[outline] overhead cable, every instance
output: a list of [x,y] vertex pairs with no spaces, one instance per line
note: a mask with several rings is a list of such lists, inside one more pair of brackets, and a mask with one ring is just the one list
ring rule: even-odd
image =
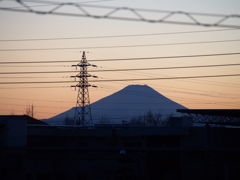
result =
[[23,101],[21,100],[26,101],[36,101],[43,102],[58,103],[74,103],[71,101],[62,101],[56,100],[42,99],[31,99],[19,98],[5,97],[0,97],[0,99],[16,100],[20,100]]
[[78,47],[73,47],[51,48],[34,48],[16,49],[0,49],[0,52],[9,51],[51,51],[64,50],[68,50],[91,49],[98,49],[115,48],[125,48],[142,47],[160,46],[178,45],[182,45],[199,44],[215,43],[232,42],[236,42],[240,41],[240,39],[231,39],[229,40],[225,40],[207,41],[193,42],[189,42],[171,43],[154,44],[150,44],[130,45],[120,45],[112,46],[114,45],[106,46],[100,46]]
[[44,38],[26,39],[0,39],[0,42],[13,42],[30,41],[47,41],[62,40],[66,40],[83,39],[92,39],[109,38],[117,38],[130,37],[134,37],[151,36],[168,35],[182,34],[195,33],[215,32],[227,31],[234,30],[240,30],[240,29],[236,29],[230,28],[232,29],[224,29],[212,30],[194,31],[175,32],[158,33],[140,34],[135,34],[117,35],[111,35],[99,36],[95,36],[77,37],[73,37],[55,38]]
[[[52,2],[52,4],[55,4],[53,8],[49,10],[44,11],[38,10],[30,6],[22,0],[16,0],[17,3],[21,5],[24,9],[4,8],[0,8],[0,10],[8,11],[23,12],[33,13],[37,14],[46,15],[52,14],[53,15],[69,16],[74,17],[83,17],[99,19],[110,19],[115,20],[134,21],[138,22],[159,23],[177,24],[186,25],[193,25],[211,27],[221,27],[240,28],[240,26],[235,24],[229,24],[225,22],[233,19],[239,19],[240,15],[236,14],[225,15],[225,14],[202,13],[190,12],[178,11],[156,10],[135,8],[125,7],[102,6],[96,5],[88,5],[68,2],[66,3],[60,3],[56,4],[56,2]],[[75,7],[78,12],[75,13],[71,12],[59,12],[65,6],[70,6]],[[207,20],[211,17],[218,18],[212,23],[200,22],[201,17],[206,17]],[[178,21],[176,20],[171,20],[172,17],[180,16],[178,15],[185,16],[187,20]],[[155,14],[156,18],[152,19],[146,18],[147,13]],[[123,15],[121,17],[121,12],[126,12],[126,11],[132,14],[131,18]],[[99,9],[106,11],[104,14],[97,14]],[[95,9],[94,13],[90,13],[91,9]],[[43,3],[43,1],[34,1],[37,3]]]
[[[181,79],[187,79],[202,78],[206,78],[223,77],[227,77],[240,76],[240,74],[226,74],[222,75],[215,75],[199,76],[195,76],[177,77],[173,77],[155,78],[151,78],[133,79],[117,79],[99,80],[93,80],[89,81],[90,83],[93,82],[104,82],[121,81],[138,81],[159,80],[164,80]],[[52,83],[50,84],[57,83],[72,83],[76,81],[48,81],[38,82],[36,81],[32,82],[28,81],[30,82],[0,82],[0,84],[45,84]]]
[[[225,64],[207,65],[193,66],[189,66],[171,67],[164,67],[146,68],[128,69],[116,69],[98,70],[88,70],[88,72],[104,72],[121,71],[137,71],[148,70],[152,70],[175,69],[195,68],[215,67],[233,66],[237,66],[240,65],[240,63],[236,63],[238,64]],[[0,74],[33,74],[39,74],[56,73],[73,73],[76,71],[39,71],[41,72],[33,71],[29,72],[0,72]],[[19,78],[21,78],[20,76]]]
[[[130,58],[112,59],[104,59],[92,60],[88,60],[89,62],[92,61],[90,62],[111,61],[126,61],[139,60],[143,60],[166,59],[184,58],[204,57],[219,56],[240,55],[240,52],[235,52],[231,53],[227,53],[211,54],[203,54],[191,55],[167,56],[152,57],[134,58]],[[0,64],[25,64],[42,63],[67,63],[78,62],[81,60],[64,60],[62,61],[10,61],[0,62]]]

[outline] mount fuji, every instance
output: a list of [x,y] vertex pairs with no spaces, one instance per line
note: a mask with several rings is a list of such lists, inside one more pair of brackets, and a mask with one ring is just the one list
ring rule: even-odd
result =
[[[97,102],[91,104],[92,119],[94,124],[99,124],[102,119],[108,119],[110,124],[117,124],[122,123],[123,120],[127,122],[128,121],[135,117],[141,116],[145,114],[150,111],[153,113],[159,113],[163,116],[168,116],[170,115],[177,116],[181,115],[176,112],[176,109],[185,109],[187,108],[169,99],[161,94],[150,87],[146,85],[129,85],[121,90],[97,101]],[[66,117],[72,118],[74,116],[76,106],[67,111],[48,119],[42,120],[45,122],[52,125],[57,125],[63,124]]]

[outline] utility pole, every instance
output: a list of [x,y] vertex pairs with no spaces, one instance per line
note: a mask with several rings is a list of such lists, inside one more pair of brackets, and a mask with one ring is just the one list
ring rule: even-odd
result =
[[88,77],[92,77],[97,78],[97,76],[93,76],[89,74],[88,75],[87,68],[88,66],[92,66],[97,67],[94,65],[92,65],[88,63],[86,58],[85,51],[83,51],[82,58],[78,64],[76,65],[71,65],[74,67],[80,67],[80,69],[79,74],[78,74],[75,76],[70,76],[75,78],[79,78],[78,84],[70,87],[73,87],[78,88],[78,92],[76,106],[74,118],[74,124],[77,125],[93,125],[92,121],[92,117],[90,103],[90,99],[89,94],[88,87],[95,87],[97,86],[93,86],[88,83]]

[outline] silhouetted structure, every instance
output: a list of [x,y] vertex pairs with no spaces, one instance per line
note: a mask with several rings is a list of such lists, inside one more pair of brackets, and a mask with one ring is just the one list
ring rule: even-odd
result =
[[77,85],[71,87],[78,87],[78,92],[76,106],[74,120],[76,125],[92,125],[92,117],[90,104],[90,100],[88,88],[88,87],[92,86],[88,83],[88,77],[92,77],[89,73],[88,75],[87,67],[92,65],[88,63],[86,58],[85,51],[83,51],[81,62],[76,65],[72,65],[76,67],[80,67],[80,71],[78,75],[74,76],[70,76],[72,77],[79,78],[79,81]]
[[55,180],[119,180],[117,179],[132,180],[203,180],[236,180],[240,179],[239,167],[240,167],[240,129],[238,126],[209,125],[202,124],[197,126],[189,119],[185,117],[171,117],[169,126],[134,126],[126,124],[101,124],[91,127],[71,125],[65,126],[54,126],[35,124],[27,124],[27,117],[22,119],[16,119],[13,115],[7,120],[0,116],[0,137],[1,141],[0,162],[0,179]]
[[192,119],[194,121],[192,122],[201,123],[215,124],[222,125],[227,125],[240,126],[240,110],[236,109],[178,109],[177,112],[179,112],[183,114],[185,116]]

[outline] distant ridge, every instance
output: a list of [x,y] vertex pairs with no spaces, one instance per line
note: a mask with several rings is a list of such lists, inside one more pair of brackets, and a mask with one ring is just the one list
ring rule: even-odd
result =
[[[100,123],[103,119],[107,119],[111,124],[120,123],[124,120],[124,121],[128,121],[134,117],[140,116],[145,114],[149,111],[162,114],[164,116],[174,115],[176,116],[180,114],[176,112],[176,109],[185,109],[187,108],[169,99],[161,94],[150,87],[146,85],[129,85],[121,90],[106,97],[101,99],[95,103],[91,104],[93,123],[96,124]],[[58,115],[43,121],[51,124],[63,124],[66,117],[73,117],[75,112],[75,107],[69,110]]]

